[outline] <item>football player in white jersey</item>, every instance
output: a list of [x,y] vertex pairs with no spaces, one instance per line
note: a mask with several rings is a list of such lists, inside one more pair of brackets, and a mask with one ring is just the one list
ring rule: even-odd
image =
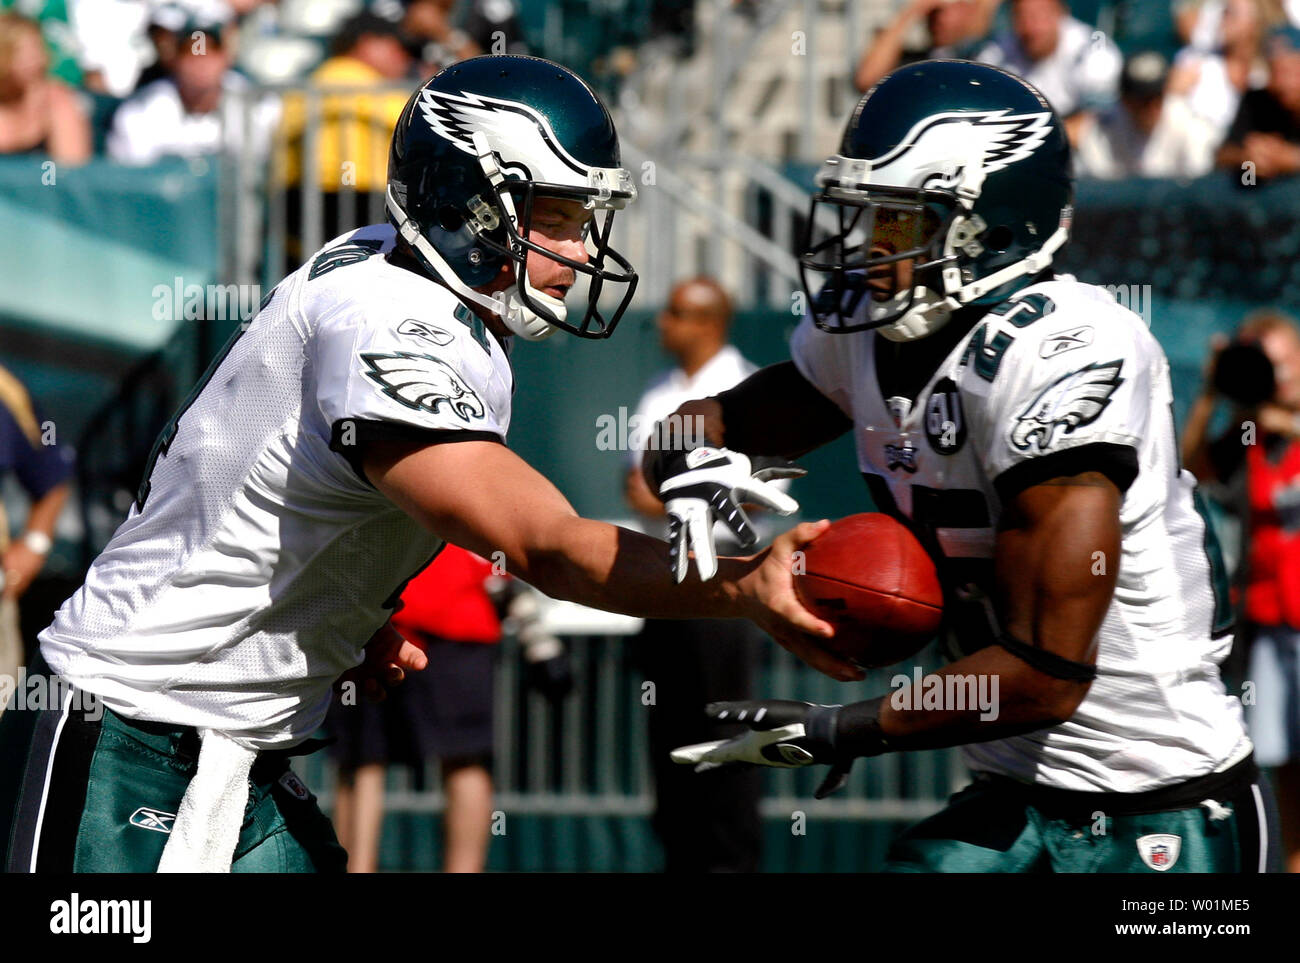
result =
[[[513,336],[534,342],[561,330],[590,339],[611,335],[632,294],[636,274],[608,244],[612,216],[636,196],[610,116],[588,86],[565,68],[530,57],[482,57],[449,66],[413,93],[396,127],[391,150],[386,224],[363,228],[330,243],[272,291],[255,317],[234,336],[157,443],[134,509],[39,641],[48,669],[69,685],[68,696],[44,711],[6,712],[0,732],[0,830],[10,870],[340,870],[344,860],[331,829],[286,759],[321,724],[335,680],[362,661],[364,643],[384,625],[406,582],[449,541],[506,562],[510,571],[553,596],[638,616],[747,616],[822,670],[851,679],[859,670],[818,650],[813,641],[834,631],[798,605],[788,569],[791,552],[823,527],[799,525],[757,557],[723,560],[718,579],[674,585],[664,542],[578,516],[554,487],[505,447],[514,381],[508,357]],[[375,636],[378,669],[419,668],[424,658],[389,631]],[[579,277],[585,280],[585,304],[571,313],[564,300]],[[602,291],[622,285],[622,298],[609,316],[599,306]],[[79,711],[82,697],[99,701],[103,714]],[[760,480],[749,497],[770,500]]]
[[[674,514],[706,523],[679,527],[679,541],[709,567],[710,506],[683,494],[703,472],[719,483],[743,478],[746,454],[795,456],[850,430],[875,505],[907,523],[935,557],[945,589],[944,639],[952,661],[917,692],[905,690],[843,707],[779,701],[713,704],[709,714],[750,724],[743,737],[678,749],[679,763],[832,764],[819,796],[841,784],[855,756],[960,745],[976,779],[943,812],[911,829],[892,847],[887,868],[898,871],[1261,871],[1272,864],[1270,797],[1255,768],[1238,698],[1225,690],[1218,668],[1230,645],[1230,614],[1216,541],[1199,507],[1192,477],[1178,463],[1168,362],[1143,321],[1099,288],[1051,273],[1052,256],[1067,239],[1072,199],[1067,142],[1060,121],[1034,88],[996,67],[936,60],[894,71],[863,97],[848,124],[840,152],[821,167],[802,266],[826,279],[792,341],[792,362],[765,369],[730,391],[678,410],[705,417],[711,459],[701,467],[678,451],[647,454],[646,471]],[[977,704],[976,691],[998,693],[994,706]]]

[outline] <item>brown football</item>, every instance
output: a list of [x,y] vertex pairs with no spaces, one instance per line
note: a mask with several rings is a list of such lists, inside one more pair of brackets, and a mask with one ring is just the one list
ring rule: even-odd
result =
[[796,591],[804,606],[836,627],[836,636],[822,643],[827,649],[866,668],[890,666],[916,653],[938,632],[944,602],[935,563],[920,542],[903,524],[883,513],[861,513],[838,520],[824,533],[803,548],[804,554],[794,579]]

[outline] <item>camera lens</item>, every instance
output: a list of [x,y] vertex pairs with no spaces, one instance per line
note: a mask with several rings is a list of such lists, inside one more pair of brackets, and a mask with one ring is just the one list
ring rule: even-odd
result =
[[1274,368],[1269,358],[1258,346],[1251,344],[1234,344],[1224,349],[1219,357],[1215,368],[1213,381],[1216,391],[1243,407],[1252,407],[1273,398],[1276,388]]

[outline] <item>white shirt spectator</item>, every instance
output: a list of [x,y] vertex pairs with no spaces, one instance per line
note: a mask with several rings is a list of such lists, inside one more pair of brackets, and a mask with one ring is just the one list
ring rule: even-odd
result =
[[[1189,107],[1196,116],[1210,125],[1219,140],[1223,139],[1237,113],[1242,94],[1229,79],[1226,61],[1221,54],[1201,51],[1189,46],[1180,51],[1175,60],[1175,70],[1196,70],[1196,78],[1186,96]],[[1267,66],[1261,61],[1252,68],[1248,81],[1248,89],[1259,89],[1267,85],[1268,75]]]
[[757,370],[757,366],[750,362],[733,345],[725,345],[692,376],[688,376],[682,368],[677,367],[657,377],[643,395],[634,414],[636,431],[629,428],[630,461],[636,466],[640,465],[643,450],[654,424],[671,414],[686,401],[705,398],[731,388]]
[[1064,17],[1061,21],[1057,47],[1053,53],[1037,62],[1031,61],[1024,52],[1014,34],[1008,31],[999,35],[979,52],[977,60],[1002,68],[1023,78],[1037,88],[1060,115],[1066,117],[1080,110],[1107,106],[1115,100],[1123,57],[1109,38],[1073,17]]
[[[655,424],[674,412],[679,406],[689,400],[706,398],[733,387],[757,370],[757,366],[743,357],[739,350],[731,345],[725,345],[692,376],[688,376],[680,366],[657,377],[643,395],[629,424],[629,460],[632,467],[639,468],[646,443]],[[770,535],[771,513],[753,511],[748,515],[764,541]],[[640,516],[642,527],[649,534],[662,537],[666,529],[666,519]],[[728,551],[735,551],[729,531],[719,523],[715,530],[715,540]],[[776,482],[783,490],[788,487],[788,481]]]
[[[1220,29],[1224,13],[1225,4],[1224,0],[1201,0],[1198,5],[1199,11],[1189,38],[1189,47],[1208,52],[1217,49],[1220,43]],[[1300,26],[1300,0],[1284,0],[1282,7],[1286,19],[1292,26]]]
[[[271,98],[261,99],[246,113],[241,108],[243,97],[238,95],[249,88],[248,81],[237,73],[228,71],[221,81],[225,94],[218,110],[202,114],[186,113],[176,84],[166,77],[148,85],[120,106],[114,116],[113,127],[107,139],[107,152],[113,160],[132,165],[149,165],[169,155],[188,158],[218,154],[224,149],[236,154],[248,150],[259,156],[266,156],[279,114],[279,105]],[[251,119],[251,131],[245,131],[245,116]]]
[[150,4],[144,0],[69,0],[68,7],[69,20],[81,52],[79,60],[83,70],[100,72],[108,93],[116,97],[125,97],[131,93],[143,68],[154,59],[154,51],[146,32],[150,14]]
[[1219,141],[1212,127],[1194,114],[1185,99],[1166,95],[1157,125],[1148,136],[1141,131],[1122,102],[1097,114],[1082,132],[1075,154],[1076,172],[1079,176],[1106,179],[1138,177],[1191,179],[1205,175],[1212,169],[1214,153]]

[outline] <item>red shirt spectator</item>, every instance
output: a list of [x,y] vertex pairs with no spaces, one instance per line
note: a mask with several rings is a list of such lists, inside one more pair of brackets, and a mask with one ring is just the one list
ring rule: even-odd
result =
[[403,606],[391,620],[400,633],[410,630],[451,640],[496,643],[501,639],[501,624],[484,584],[492,573],[492,564],[479,556],[453,545],[448,544],[432,563],[409,583],[402,594]]

